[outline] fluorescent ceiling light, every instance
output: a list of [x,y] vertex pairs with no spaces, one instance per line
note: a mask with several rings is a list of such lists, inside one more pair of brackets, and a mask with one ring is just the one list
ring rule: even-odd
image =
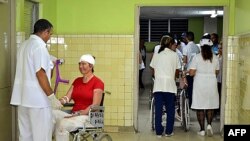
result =
[[[204,11],[200,12],[200,14],[209,15],[213,14],[214,12],[215,14],[215,10],[211,10],[213,11]],[[223,10],[217,10],[217,15],[223,15],[224,14]]]
[[217,17],[218,14],[216,9],[211,15],[210,17],[213,18]]

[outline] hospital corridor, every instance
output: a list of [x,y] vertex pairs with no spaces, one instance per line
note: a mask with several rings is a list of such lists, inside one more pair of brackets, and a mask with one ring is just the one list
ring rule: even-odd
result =
[[[213,120],[212,126],[213,126],[214,135],[212,137],[204,136],[197,135],[197,131],[199,130],[199,125],[197,120],[195,111],[190,110],[190,130],[186,132],[180,124],[180,122],[176,118],[175,122],[174,129],[174,135],[170,137],[167,137],[163,136],[160,138],[157,137],[155,133],[156,132],[152,130],[152,125],[150,119],[149,97],[151,93],[152,84],[151,71],[150,69],[146,67],[143,74],[144,75],[143,80],[145,87],[144,89],[140,89],[139,98],[138,120],[139,123],[138,128],[139,129],[137,133],[136,133],[132,131],[126,131],[118,133],[109,133],[114,141],[161,141],[165,140],[174,141],[223,141],[223,137],[220,131],[220,119],[218,118]],[[150,62],[148,58],[147,63]],[[150,55],[149,53],[148,56]]]

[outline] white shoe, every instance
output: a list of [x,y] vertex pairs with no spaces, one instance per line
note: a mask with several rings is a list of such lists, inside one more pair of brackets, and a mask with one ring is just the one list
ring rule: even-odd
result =
[[196,133],[201,136],[205,136],[205,131],[203,130]]
[[209,123],[207,126],[207,135],[211,137],[212,135],[213,137],[213,130],[211,125]]
[[165,134],[166,137],[170,137],[174,135],[173,131],[171,134]]
[[157,138],[161,138],[163,136],[161,135],[157,135]]

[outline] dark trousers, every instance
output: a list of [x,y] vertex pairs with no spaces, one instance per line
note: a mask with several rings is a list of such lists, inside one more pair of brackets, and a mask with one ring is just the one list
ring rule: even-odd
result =
[[140,69],[142,70],[139,70],[139,88],[144,88],[144,85],[142,80],[142,76],[144,69]]
[[218,82],[217,84],[219,97],[219,109],[215,109],[215,115],[219,115],[220,114],[220,110],[221,98],[221,91],[222,83]]
[[192,103],[192,99],[193,85],[193,76],[188,75],[186,76],[188,84],[187,90],[187,94],[189,101],[189,107],[191,108]]
[[164,105],[165,105],[167,114],[166,129],[165,133],[167,134],[171,134],[173,131],[174,124],[175,112],[175,95],[174,93],[164,92],[156,92],[154,93],[155,105],[155,124],[156,134],[161,136],[164,130],[164,129],[162,125],[163,106]]

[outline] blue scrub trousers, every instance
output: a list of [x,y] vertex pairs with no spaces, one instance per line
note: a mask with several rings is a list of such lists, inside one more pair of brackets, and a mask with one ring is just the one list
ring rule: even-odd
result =
[[156,134],[161,136],[164,131],[164,127],[162,125],[163,106],[164,104],[166,108],[167,116],[166,127],[165,134],[171,134],[173,131],[175,116],[175,95],[174,93],[164,92],[156,92],[154,93],[155,105],[155,124]]

